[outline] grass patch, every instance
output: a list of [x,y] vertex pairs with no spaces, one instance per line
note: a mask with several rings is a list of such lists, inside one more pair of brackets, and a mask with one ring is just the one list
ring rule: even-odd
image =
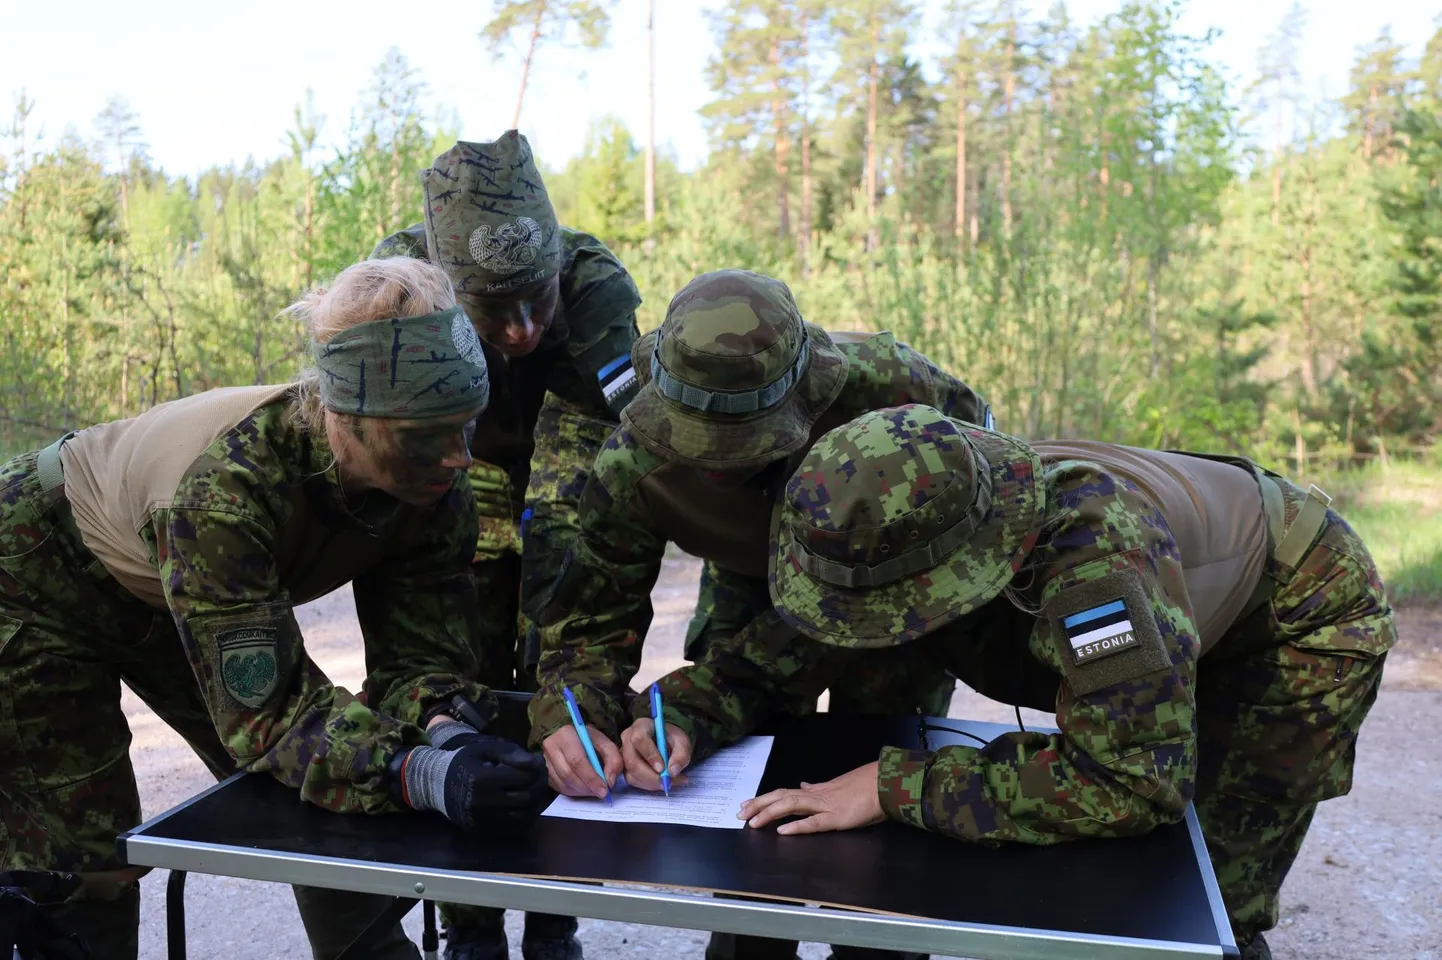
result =
[[1430,460],[1372,466],[1312,480],[1334,497],[1333,505],[1365,540],[1393,602],[1416,600],[1442,601],[1442,451]]

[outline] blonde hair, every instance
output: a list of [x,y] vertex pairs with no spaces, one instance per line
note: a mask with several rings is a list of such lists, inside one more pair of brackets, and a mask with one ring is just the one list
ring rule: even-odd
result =
[[[328,284],[314,288],[285,309],[285,313],[300,319],[310,340],[322,344],[347,329],[366,322],[397,317],[420,316],[457,306],[451,281],[441,268],[428,262],[407,257],[391,257],[383,259],[362,261],[345,269]],[[324,431],[324,411],[320,394],[320,372],[308,360],[295,380],[297,399],[293,415],[299,425],[312,432]]]

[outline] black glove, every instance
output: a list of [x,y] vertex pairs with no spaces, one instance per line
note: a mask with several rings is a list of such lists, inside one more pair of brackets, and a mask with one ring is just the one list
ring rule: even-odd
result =
[[23,960],[85,960],[92,955],[86,941],[78,935],[65,932],[47,914],[41,904],[57,904],[62,902],[80,886],[79,878],[69,875],[22,871],[0,872],[0,956],[7,960],[17,954]]
[[391,765],[394,786],[401,787],[403,801],[413,809],[438,811],[467,832],[511,831],[530,824],[550,799],[545,759],[510,741],[492,735],[460,733],[466,740],[454,749],[418,746],[401,753]]
[[449,751],[458,749],[468,743],[480,739],[483,735],[471,725],[459,721],[445,720],[428,727],[427,734],[431,746]]

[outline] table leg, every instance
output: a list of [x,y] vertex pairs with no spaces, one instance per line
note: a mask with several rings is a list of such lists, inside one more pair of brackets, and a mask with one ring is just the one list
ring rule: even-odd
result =
[[436,907],[434,901],[426,900],[422,904],[423,914],[422,950],[424,960],[438,960],[439,954],[439,940],[436,922]]
[[404,918],[417,903],[417,899],[397,897],[367,927],[360,935],[337,956],[334,960],[353,960],[361,955],[360,949],[369,945],[373,938]]
[[167,939],[167,949],[169,960],[186,960],[186,941],[184,907],[184,887],[186,876],[186,871],[171,870],[167,882],[166,907]]

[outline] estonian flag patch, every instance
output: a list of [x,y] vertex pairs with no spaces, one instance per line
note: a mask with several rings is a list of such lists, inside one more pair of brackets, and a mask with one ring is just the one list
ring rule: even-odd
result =
[[1136,646],[1139,642],[1124,601],[1119,599],[1114,601],[1064,617],[1062,623],[1071,647],[1075,663],[1079,665]]
[[625,404],[615,402],[636,384],[636,374],[631,362],[630,352],[626,352],[602,367],[597,376],[605,401],[614,408]]

